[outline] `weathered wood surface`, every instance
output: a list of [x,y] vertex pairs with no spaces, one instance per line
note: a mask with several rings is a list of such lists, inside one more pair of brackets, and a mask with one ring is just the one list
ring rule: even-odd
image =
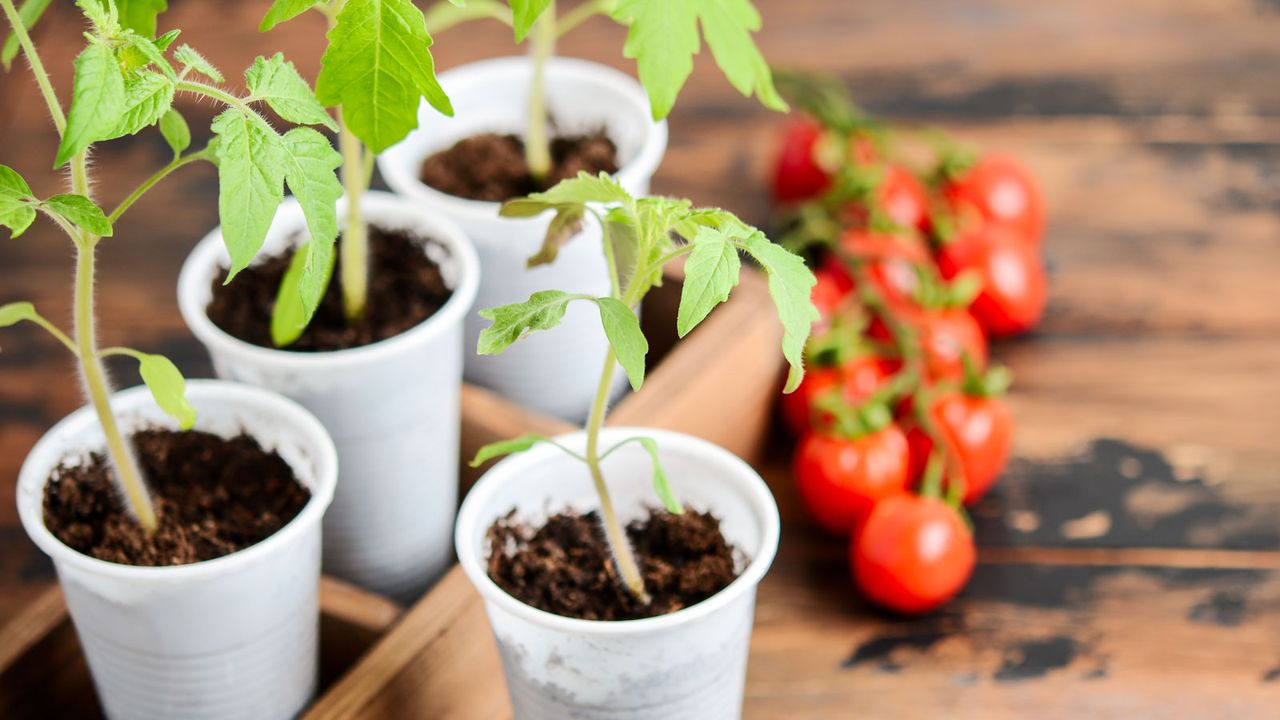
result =
[[[1049,316],[1037,334],[996,349],[1017,374],[1018,461],[998,493],[977,511],[983,563],[966,596],[940,617],[908,622],[885,619],[860,604],[846,577],[843,548],[806,530],[782,463],[767,466],[787,527],[775,570],[762,586],[748,692],[748,717],[1274,717],[1280,704],[1280,482],[1274,433],[1280,425],[1280,305],[1273,301],[1280,264],[1280,83],[1280,6],[1267,0],[1082,0],[1073,3],[789,0],[762,0],[765,54],[778,66],[820,68],[841,74],[869,110],[947,127],[964,139],[1020,154],[1042,179],[1052,215],[1045,246],[1054,272]],[[215,223],[212,172],[186,169],[136,208],[102,250],[101,295],[104,340],[168,353],[193,376],[208,373],[207,359],[182,327],[173,298],[177,268],[193,243]],[[759,223],[769,220],[764,179],[779,119],[737,96],[703,57],[671,120],[672,141],[654,189],[728,207]],[[0,561],[0,618],[15,614],[53,580],[47,563],[21,533],[13,506],[12,483],[21,459],[43,430],[79,404],[68,358],[36,332],[18,328],[0,342]],[[167,21],[231,75],[260,53],[282,49],[309,75],[318,64],[321,24],[312,17],[259,36],[252,32],[266,3],[173,1]],[[32,298],[53,318],[68,316],[70,251],[53,230],[40,224],[23,239],[0,247],[0,301]],[[409,700],[436,682],[485,679],[486,635],[463,582],[445,586],[478,635],[448,630],[449,661],[425,659],[356,709],[421,717]],[[56,146],[28,75],[0,76],[0,162],[20,168],[39,192],[53,192],[60,178],[43,172]],[[166,156],[160,138],[149,135],[108,145],[96,155],[99,195],[110,204]],[[476,25],[440,39],[436,55],[442,67],[511,51],[506,30]],[[561,51],[633,70],[617,53],[622,34],[605,23],[565,40]],[[77,22],[61,8],[38,33],[62,89],[69,65]],[[504,717],[502,694],[488,691],[451,706],[445,717]],[[210,105],[183,106],[194,128],[208,120]],[[397,663],[418,656],[400,647]]]

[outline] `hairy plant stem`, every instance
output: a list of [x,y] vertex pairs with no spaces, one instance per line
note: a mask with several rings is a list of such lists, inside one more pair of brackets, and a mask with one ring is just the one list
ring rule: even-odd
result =
[[[120,431],[109,402],[111,390],[99,358],[96,341],[94,302],[95,249],[100,238],[76,228],[70,236],[77,248],[74,299],[74,328],[75,344],[86,393],[102,427],[109,455],[130,508],[142,527],[149,533],[155,530],[157,521],[147,488],[131,451]],[[0,4],[31,67],[60,137],[65,133],[66,120],[49,78],[27,30],[11,0],[0,0]],[[71,192],[90,197],[86,151],[82,151],[71,158]]]
[[175,170],[186,165],[199,160],[208,159],[207,149],[176,158],[144,181],[127,197],[126,197],[107,218],[113,225],[123,214],[149,190]]
[[157,528],[157,520],[147,487],[131,450],[121,433],[109,403],[111,391],[98,355],[95,333],[94,298],[95,246],[99,238],[88,236],[77,242],[77,264],[75,286],[75,336],[85,388],[103,429],[109,454],[128,505],[141,526],[149,534]]
[[526,161],[530,174],[537,185],[542,188],[551,170],[551,160],[546,101],[546,66],[554,53],[557,35],[556,30],[556,4],[553,0],[532,29],[530,35],[531,57],[533,65],[528,110],[528,123],[524,140]]
[[350,322],[359,319],[364,312],[368,293],[368,234],[362,211],[362,199],[368,184],[364,148],[342,118],[341,109],[339,115],[339,142],[342,159],[342,180],[347,201],[346,221],[339,243],[341,283],[345,316]]
[[59,137],[65,132],[66,119],[53,88],[48,74],[43,65],[25,25],[11,0],[0,0],[7,19],[31,68],[38,86],[48,108]]

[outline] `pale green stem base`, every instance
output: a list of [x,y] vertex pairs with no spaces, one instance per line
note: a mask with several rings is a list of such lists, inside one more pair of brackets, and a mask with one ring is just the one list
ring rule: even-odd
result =
[[556,40],[556,9],[554,0],[531,30],[530,38],[533,69],[530,88],[528,124],[524,141],[526,161],[530,174],[538,186],[543,186],[551,170],[550,144],[546,103],[546,66],[554,52]]

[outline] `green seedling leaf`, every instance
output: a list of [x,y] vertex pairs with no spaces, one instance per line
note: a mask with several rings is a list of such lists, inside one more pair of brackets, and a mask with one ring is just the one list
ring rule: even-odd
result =
[[512,10],[515,39],[518,44],[523,41],[539,18],[550,5],[552,0],[509,0],[509,4]]
[[317,0],[275,0],[262,21],[259,28],[260,32],[267,32],[277,25],[301,14],[317,4]]
[[215,154],[218,160],[219,178],[219,210],[223,236],[232,261],[227,283],[250,263],[261,247],[276,211],[283,198],[285,152],[280,138],[259,119],[234,108],[225,111],[215,118],[211,127],[218,141]]
[[347,0],[337,18],[336,26],[328,33],[329,44],[322,59],[322,69],[317,80],[316,95],[324,105],[342,107],[345,121],[354,134],[376,154],[404,138],[418,123],[419,98],[423,97],[440,112],[452,116],[453,108],[435,76],[434,61],[429,50],[432,40],[426,29],[423,13],[409,0]]
[[616,21],[629,27],[623,56],[637,61],[639,77],[650,97],[652,115],[655,120],[665,118],[671,111],[678,95],[693,70],[693,55],[700,53],[699,22],[716,61],[732,85],[747,97],[754,93],[767,108],[784,111],[787,106],[774,87],[771,72],[750,35],[761,27],[760,16],[749,0],[620,0],[611,13]]
[[667,510],[673,514],[683,514],[683,507],[676,497],[660,460],[657,443],[653,438],[645,437],[636,437],[623,442],[635,441],[642,445],[651,458],[653,473],[653,485],[655,492]]
[[163,52],[168,50],[174,41],[180,36],[181,32],[179,29],[173,29],[156,38],[154,42],[157,48]]
[[171,107],[159,119],[159,128],[162,135],[173,151],[176,158],[191,145],[191,137],[189,128],[183,116],[175,109]]
[[189,45],[183,44],[174,51],[174,59],[184,66],[199,74],[217,83],[225,82],[223,74],[198,52]]
[[533,193],[526,197],[507,201],[500,210],[501,216],[519,218],[536,216],[547,210],[558,210],[565,207],[586,205],[592,203],[610,204],[615,203],[629,204],[635,202],[630,194],[612,177],[603,171],[596,177],[582,170],[575,178],[563,180],[545,192]]
[[34,222],[36,211],[30,206],[34,199],[27,183],[18,173],[8,166],[0,165],[0,226],[9,227],[12,237],[17,238]]
[[718,305],[727,300],[733,288],[738,284],[741,265],[736,247],[718,231],[699,225],[692,251],[685,265],[685,275],[677,319],[677,329],[680,337],[684,337],[695,327]]
[[[317,282],[321,298],[329,284],[336,260],[333,242],[326,245],[308,242],[305,247],[299,248],[292,258],[290,264],[280,284],[271,320],[271,332],[273,343],[278,347],[286,347],[297,340],[309,324],[319,300],[304,296],[303,282]],[[310,267],[319,269],[319,280],[304,280]]]
[[99,35],[108,38],[116,38],[121,32],[117,7],[112,0],[76,0],[76,4],[80,7],[83,13],[93,24]]
[[185,379],[175,365],[164,356],[151,354],[138,353],[140,374],[157,404],[166,413],[178,421],[183,430],[190,430],[194,425],[196,418],[196,412],[185,397]]
[[634,312],[622,302],[614,298],[599,298],[595,300],[599,308],[601,321],[607,337],[614,352],[627,375],[632,388],[637,391],[641,388],[645,375],[645,360],[648,350],[648,343],[640,327],[638,319]]
[[10,327],[22,321],[34,321],[39,317],[32,303],[23,301],[24,302],[14,302],[0,306],[0,328],[5,328]]
[[[296,282],[294,292],[286,294],[282,287],[280,298],[287,305],[283,310],[278,303],[272,321],[273,339],[279,347],[293,342],[311,320],[327,289],[335,260],[334,247],[338,231],[336,203],[343,193],[343,189],[334,171],[341,163],[341,156],[323,135],[311,128],[294,128],[283,136],[283,149],[285,160],[285,180],[301,206],[311,239],[306,245],[301,268],[295,280],[286,276],[286,282]],[[293,297],[298,299],[298,307],[293,307]],[[293,265],[299,264],[296,255]]]
[[553,263],[557,257],[559,250],[580,232],[586,210],[585,206],[570,206],[556,213],[548,227],[543,243],[536,254],[528,258],[526,264],[528,268]]
[[568,303],[576,299],[594,299],[557,290],[547,290],[534,293],[527,301],[478,311],[482,318],[492,321],[491,325],[483,330],[479,337],[477,351],[480,355],[497,355],[529,332],[554,328],[562,321]]
[[[24,27],[29,31],[33,28],[43,15],[52,0],[26,0],[17,10]],[[11,31],[5,38],[3,46],[0,50],[0,61],[6,71],[11,69],[12,63],[20,49],[20,44],[16,35]]]
[[57,153],[54,168],[62,167],[72,156],[84,151],[93,142],[111,137],[120,123],[127,98],[124,79],[111,48],[101,40],[93,39],[76,59],[72,98],[65,131]]
[[816,280],[801,258],[769,240],[757,230],[749,234],[741,245],[767,272],[769,289],[784,331],[782,343],[783,354],[790,366],[784,392],[793,392],[803,378],[803,361],[804,349],[813,324],[821,318],[811,301],[811,292]]
[[284,119],[292,123],[308,125],[321,125],[335,132],[339,128],[315,96],[307,82],[300,76],[292,62],[286,60],[281,52],[268,59],[259,56],[245,74],[246,81],[252,100],[262,100]]
[[151,63],[158,68],[171,80],[176,81],[176,73],[161,49],[157,46],[156,42],[128,29],[122,36],[127,45],[127,49],[135,52],[143,59],[133,70]]
[[602,172],[597,177],[581,171],[577,177],[562,181],[548,190],[505,202],[500,211],[501,216],[519,218],[536,216],[548,210],[555,212],[540,250],[527,260],[530,267],[554,262],[560,248],[575,236],[580,229],[582,220],[590,203],[610,204],[614,203],[635,204],[633,199],[612,177]]
[[171,108],[174,96],[174,85],[168,78],[158,73],[149,71],[133,72],[126,82],[126,91],[124,107],[117,126],[104,140],[134,134],[158,122]]
[[96,236],[109,237],[113,232],[111,224],[102,210],[87,197],[76,194],[62,194],[53,196],[42,202],[40,206],[42,210],[55,215],[72,224]]
[[537,444],[545,442],[550,443],[551,439],[543,435],[535,434],[528,434],[515,438],[491,443],[480,448],[469,464],[473,469],[493,459],[507,455],[527,451]]
[[119,22],[122,27],[133,31],[147,38],[151,38],[155,36],[157,29],[157,16],[167,9],[167,0],[111,0],[117,9]]

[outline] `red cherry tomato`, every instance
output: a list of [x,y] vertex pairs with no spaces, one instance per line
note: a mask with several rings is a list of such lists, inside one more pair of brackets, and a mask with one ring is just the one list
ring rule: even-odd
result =
[[973,571],[976,553],[972,534],[957,511],[938,499],[904,494],[882,500],[873,510],[851,544],[851,565],[856,582],[866,597],[875,604],[900,613],[919,614],[938,608],[956,595],[965,585]]
[[905,435],[898,426],[891,424],[879,430],[853,439],[840,438],[818,433],[810,433],[801,442],[795,458],[795,478],[803,504],[818,526],[830,533],[847,535],[858,527],[880,500],[906,492],[910,481],[907,471],[907,443]]
[[[929,416],[948,447],[948,452],[959,461],[965,481],[964,504],[971,505],[981,499],[994,485],[1006,466],[1012,450],[1013,424],[1011,413],[1001,398],[971,396],[956,392],[948,392],[936,397],[930,407]],[[920,428],[913,428],[908,435],[913,476],[922,469],[934,445]]]
[[811,292],[811,301],[818,310],[822,318],[820,322],[825,323],[830,321],[838,309],[853,290],[853,283],[846,272],[837,265],[829,264],[814,271],[816,283]]
[[925,370],[930,380],[963,379],[964,373],[963,357],[967,354],[977,368],[985,367],[987,360],[987,342],[979,324],[969,312],[958,308],[922,309],[904,313],[904,318],[915,328],[924,354]]
[[927,225],[927,214],[928,202],[925,187],[913,173],[899,166],[889,166],[877,192],[877,200],[881,209],[897,226],[909,229],[925,229]]
[[989,154],[984,156],[959,177],[949,181],[943,186],[943,196],[954,206],[969,206],[990,224],[1005,225],[1015,230],[1028,245],[1038,246],[1044,233],[1045,213],[1043,198],[1035,180],[1023,165],[1011,157],[999,154]]
[[817,163],[815,155],[816,147],[826,131],[822,126],[807,118],[796,118],[787,125],[775,169],[773,184],[773,195],[775,200],[781,203],[794,202],[818,196],[830,186],[831,178]]
[[971,312],[991,337],[1005,337],[1022,333],[1034,327],[1043,315],[1047,299],[1047,281],[1045,272],[1036,249],[1021,241],[1015,232],[1006,226],[988,225],[961,235],[940,250],[937,257],[938,265],[943,276],[950,279],[967,269],[975,270],[983,282],[983,288],[971,307]]
[[877,233],[861,229],[850,229],[842,235],[839,241],[841,252],[861,259],[866,263],[867,273],[888,304],[899,305],[909,303],[918,284],[916,267],[931,263],[931,258],[927,248],[919,236],[882,233]]
[[814,405],[821,396],[835,387],[842,387],[842,397],[851,404],[856,405],[870,398],[892,374],[892,368],[889,362],[873,356],[866,355],[854,357],[838,368],[822,367],[810,368],[796,391],[782,396],[781,409],[786,424],[798,435],[802,435],[812,429],[814,422]]

